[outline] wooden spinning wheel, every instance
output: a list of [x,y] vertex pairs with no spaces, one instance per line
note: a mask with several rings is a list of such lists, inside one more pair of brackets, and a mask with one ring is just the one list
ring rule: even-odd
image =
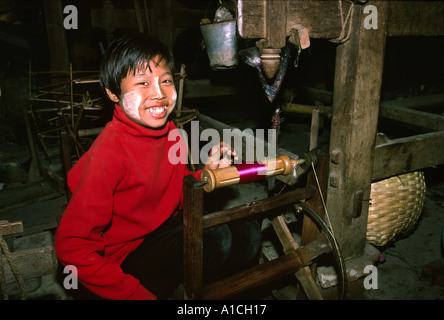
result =
[[[340,297],[343,298],[345,293],[345,270],[339,248],[330,230],[321,217],[314,209],[315,205],[309,203],[319,195],[318,188],[308,180],[307,186],[261,200],[225,210],[203,215],[203,192],[205,183],[199,181],[191,176],[187,176],[184,181],[184,269],[184,299],[196,299],[213,300],[229,298],[241,293],[258,287],[289,274],[295,274],[308,299],[323,299],[312,277],[312,271],[309,266],[315,258],[325,253],[333,252],[340,271]],[[252,217],[268,217],[283,247],[284,255],[212,283],[204,285],[202,280],[203,242],[203,230],[218,225]],[[276,214],[274,209],[295,204],[296,202],[306,214],[304,218],[304,228],[310,242],[299,246],[292,236],[282,215]],[[328,163],[323,155],[320,159],[323,164]],[[320,229],[324,232],[315,231]]]

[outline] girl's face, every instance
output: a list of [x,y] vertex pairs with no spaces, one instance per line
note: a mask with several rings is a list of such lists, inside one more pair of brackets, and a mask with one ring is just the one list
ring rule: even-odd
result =
[[129,119],[145,127],[156,129],[164,126],[170,113],[171,113],[175,106],[177,95],[171,71],[166,65],[157,65],[150,60],[149,66],[147,65],[136,71],[134,75],[130,72],[121,82],[121,99],[106,89],[107,93],[111,100],[119,104],[123,111]]

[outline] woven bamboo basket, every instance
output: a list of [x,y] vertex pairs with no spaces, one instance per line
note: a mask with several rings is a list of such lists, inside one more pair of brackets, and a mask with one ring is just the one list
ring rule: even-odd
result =
[[368,242],[377,246],[382,246],[386,244],[397,236],[404,234],[414,228],[421,214],[425,198],[425,194],[426,188],[424,174],[422,171],[416,171],[407,174],[391,177],[387,179],[372,183],[371,188],[371,202],[368,215],[367,238]]

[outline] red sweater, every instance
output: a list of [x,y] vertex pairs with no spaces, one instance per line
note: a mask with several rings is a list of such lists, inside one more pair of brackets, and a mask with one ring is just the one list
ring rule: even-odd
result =
[[[139,245],[145,236],[156,229],[169,217],[177,212],[182,202],[182,189],[184,176],[190,174],[185,164],[172,165],[168,159],[168,149],[178,141],[168,141],[168,133],[176,127],[170,120],[163,129],[156,130],[143,127],[128,119],[119,106],[116,106],[113,117],[91,147],[68,173],[68,183],[73,195],[63,215],[57,230],[55,240],[55,248],[59,259],[63,265],[74,265],[77,269],[79,281],[96,294],[108,299],[156,299],[154,295],[141,285],[137,279],[130,275],[124,274],[120,266],[125,257]],[[195,178],[199,176],[200,172],[195,172]]]

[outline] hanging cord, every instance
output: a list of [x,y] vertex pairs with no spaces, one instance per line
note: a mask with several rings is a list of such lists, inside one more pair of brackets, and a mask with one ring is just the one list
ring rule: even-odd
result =
[[[340,12],[341,22],[341,32],[339,36],[337,38],[329,40],[331,42],[340,44],[346,42],[349,38],[351,34],[353,18],[353,15],[355,2],[350,0],[344,0],[350,3],[350,6],[346,17],[344,20],[343,4],[343,0],[338,0],[338,4]],[[347,35],[345,35],[345,31],[347,24],[348,22],[348,30]]]
[[[10,252],[8,246],[6,242],[2,236],[0,236],[0,246],[3,252],[18,283],[20,290],[20,300],[26,300],[26,292],[25,285],[23,279],[20,274],[18,269]],[[6,282],[4,274],[4,270],[3,265],[1,259],[1,251],[0,253],[0,273],[1,271],[0,280],[0,284],[2,295],[4,300],[8,300],[8,296],[6,288]]]
[[346,288],[347,284],[346,283],[346,270],[343,258],[339,247],[333,234],[331,230],[322,218],[309,206],[302,202],[297,204],[297,206],[301,207],[311,218],[317,222],[317,223],[325,233],[330,243],[333,244],[333,250],[336,262],[340,269],[339,277],[340,279],[339,283],[340,291],[339,299],[344,300],[346,296],[347,289]]
[[346,290],[346,279],[347,279],[345,266],[340,249],[335,237],[332,226],[324,199],[321,189],[317,174],[313,162],[311,162],[312,167],[315,178],[321,199],[323,207],[325,211],[326,216],[328,223],[328,227],[319,215],[312,209],[306,205],[302,206],[306,210],[311,209],[316,216],[316,220],[319,220],[318,223],[323,226],[325,225],[324,230],[328,229],[328,235],[331,234],[330,241],[334,246],[335,255],[336,261],[340,269],[340,279],[341,277],[340,285],[341,291],[340,298],[345,300]]
[[332,225],[329,216],[326,206],[325,201],[323,195],[321,191],[320,185],[315,168],[313,162],[311,162],[311,163],[313,170],[313,171],[317,185],[320,195],[324,210],[325,210],[326,215],[329,227],[331,230],[333,235],[334,235]]
[[[327,217],[328,224],[309,206],[302,202],[299,202],[297,205],[307,212],[313,220],[315,220],[317,223],[325,233],[329,241],[332,245],[335,258],[336,262],[340,269],[339,275],[340,281],[338,281],[339,285],[339,293],[340,291],[339,299],[343,301],[346,297],[347,287],[347,277],[345,264],[338,244],[334,235],[331,223],[320,186],[316,171],[313,162],[311,162],[315,178],[317,185],[321,198],[322,203]],[[292,166],[294,170],[297,166],[302,164],[307,160],[303,159],[298,159],[296,160],[291,160]],[[286,183],[278,194],[281,194],[286,186]]]

